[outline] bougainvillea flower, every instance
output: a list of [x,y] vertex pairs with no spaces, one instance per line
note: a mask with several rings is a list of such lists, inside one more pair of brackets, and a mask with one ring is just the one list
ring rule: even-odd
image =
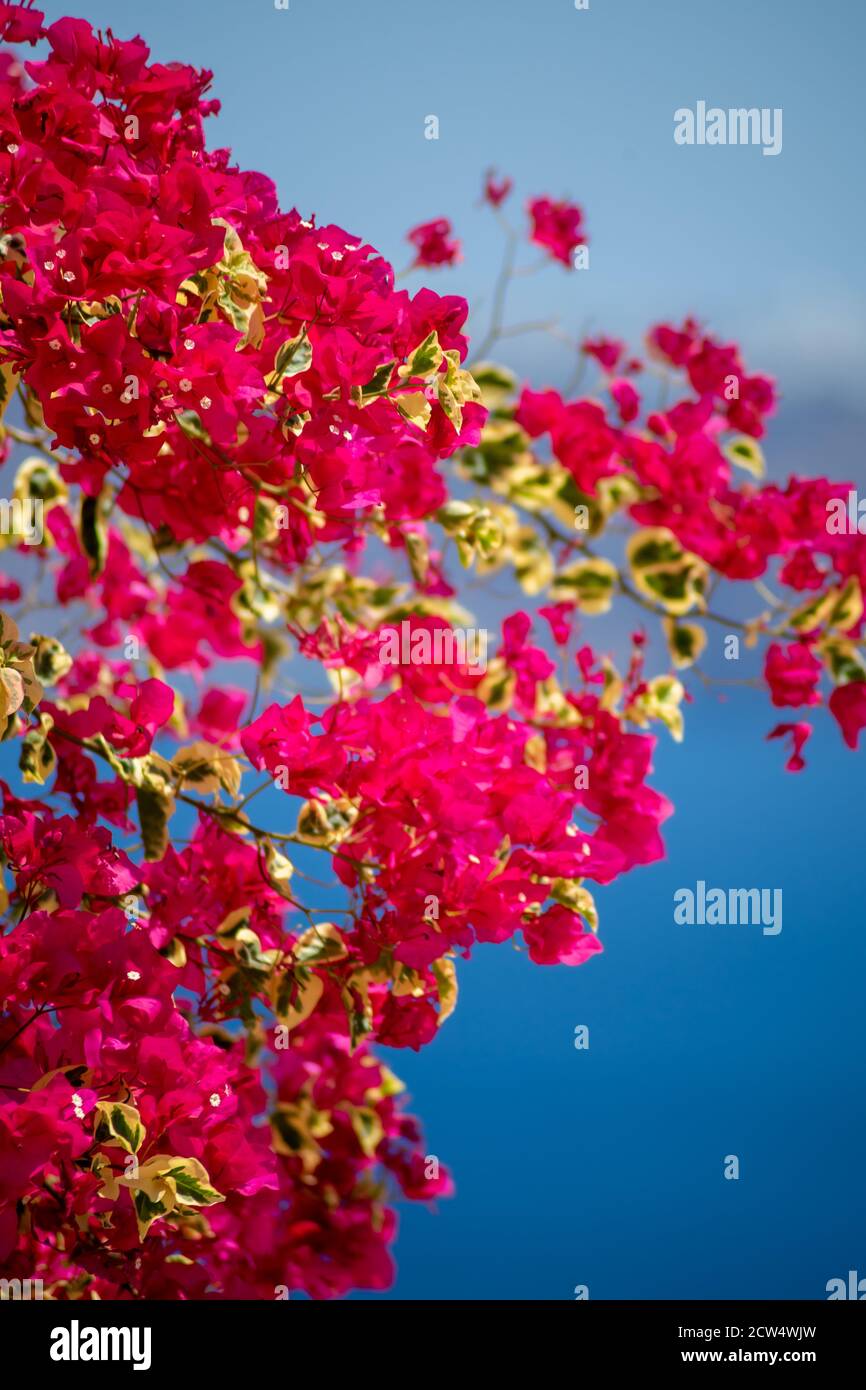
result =
[[837,687],[829,697],[828,705],[831,713],[837,721],[847,745],[854,750],[858,748],[860,731],[866,726],[866,680],[856,680]]
[[791,740],[791,750],[785,766],[787,771],[802,771],[805,766],[805,761],[802,755],[802,750],[813,732],[812,726],[806,721],[801,721],[794,723],[785,723],[775,726],[767,735],[768,740],[790,736]]
[[822,669],[821,663],[813,654],[808,646],[801,642],[794,642],[785,647],[775,643],[768,647],[765,664],[765,678],[770,688],[772,702],[776,707],[811,705],[821,703],[817,688]]
[[586,338],[581,344],[581,351],[586,355],[595,359],[606,372],[611,372],[615,370],[626,349],[625,343],[601,336],[594,339]]
[[499,207],[509,195],[513,188],[513,180],[507,176],[497,178],[495,170],[486,171],[484,186],[484,199],[495,208]]
[[556,905],[545,912],[523,930],[528,944],[530,956],[536,963],[547,965],[555,964],[578,965],[585,963],[590,957],[602,950],[601,942],[590,932],[586,931],[579,917],[563,906]]
[[407,233],[407,238],[416,249],[416,255],[413,265],[417,267],[434,267],[442,265],[454,265],[460,258],[460,243],[453,237],[451,222],[445,218],[440,218],[416,226]]
[[[280,206],[274,182],[206,143],[211,73],[151,61],[147,46],[67,17],[49,25],[34,7],[0,4],[0,37],[40,45],[38,60],[0,53],[1,357],[0,464],[10,469],[0,597],[16,610],[0,613],[0,715],[10,781],[0,781],[0,1269],[5,1278],[41,1278],[50,1299],[275,1299],[300,1289],[317,1299],[386,1288],[393,1278],[394,1198],[431,1201],[453,1189],[377,1049],[434,1047],[479,945],[526,944],[531,964],[576,966],[596,954],[604,886],[662,857],[670,803],[652,783],[656,736],[682,738],[700,655],[717,585],[769,577],[779,602],[745,623],[746,648],[767,646],[763,683],[777,707],[828,705],[851,748],[866,724],[866,536],[826,524],[849,485],[823,478],[765,482],[761,438],[777,388],[695,319],[652,327],[647,348],[671,382],[663,409],[650,410],[631,380],[643,366],[624,343],[598,335],[579,349],[600,367],[603,398],[531,387],[491,364],[472,376],[465,299],[397,288],[393,267],[360,234]],[[533,241],[566,266],[585,242],[581,209],[542,197],[530,203]],[[523,593],[495,638],[463,605],[495,570]],[[587,630],[614,601],[638,605],[623,671]],[[443,217],[411,230],[417,268],[455,264],[460,248]],[[792,739],[787,768],[800,771],[809,724],[778,724],[768,737]],[[498,208],[512,184],[490,172],[483,197]],[[628,538],[605,551],[607,525]]]
[[546,196],[530,200],[527,206],[532,222],[530,240],[548,250],[553,258],[570,268],[572,264],[572,254],[575,248],[586,244],[587,239],[582,227],[583,213],[579,207],[566,201],[555,202]]

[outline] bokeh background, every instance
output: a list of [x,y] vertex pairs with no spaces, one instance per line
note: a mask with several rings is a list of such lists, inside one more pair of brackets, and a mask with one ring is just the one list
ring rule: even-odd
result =
[[[659,742],[654,782],[677,806],[666,830],[667,860],[598,893],[605,953],[579,970],[540,968],[509,946],[481,948],[460,970],[461,1005],[431,1048],[392,1057],[428,1133],[428,1148],[453,1170],[458,1193],[434,1212],[402,1206],[395,1299],[571,1299],[580,1283],[597,1299],[824,1298],[827,1280],[866,1267],[863,984],[866,869],[862,804],[864,755],[849,753],[825,712],[819,712],[804,774],[785,774],[781,745],[763,740],[775,717],[765,699],[748,689],[703,693],[688,710],[686,743]],[[866,338],[862,257],[862,70],[866,7],[847,0],[591,0],[588,12],[565,0],[471,0],[456,6],[407,6],[404,0],[293,0],[284,12],[268,0],[149,0],[145,7],[108,0],[46,0],[49,19],[71,11],[126,38],[141,30],[156,58],[212,67],[223,110],[208,138],[277,180],[282,202],[369,240],[400,268],[410,259],[404,231],[419,221],[449,215],[464,246],[463,264],[426,280],[479,306],[475,332],[483,332],[502,236],[479,198],[482,172],[491,164],[516,179],[512,218],[530,195],[570,196],[584,206],[592,246],[589,272],[555,269],[516,282],[509,322],[559,315],[566,332],[602,331],[638,342],[648,323],[695,312],[721,337],[743,343],[747,366],[778,377],[784,397],[765,444],[771,477],[815,471],[864,484]],[[755,147],[676,147],[672,112],[702,99],[709,105],[783,108],[783,152],[771,159]],[[784,930],[774,938],[753,927],[676,926],[671,895],[702,878],[710,885],[783,888]],[[576,365],[568,349],[547,335],[511,341],[507,359],[537,385],[564,385]],[[576,1025],[590,1026],[590,1050],[573,1048]],[[740,1157],[739,1181],[722,1177],[727,1154]],[[424,139],[424,117],[439,117],[439,140]],[[598,624],[585,635],[605,649]]]

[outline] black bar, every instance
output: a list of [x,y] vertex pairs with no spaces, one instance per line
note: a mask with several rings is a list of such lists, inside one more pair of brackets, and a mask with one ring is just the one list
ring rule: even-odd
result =
[[[13,1377],[14,1370],[50,1383],[107,1369],[113,1375],[132,1370],[138,1361],[141,1375],[217,1373],[225,1385],[228,1374],[275,1378],[287,1384],[313,1358],[332,1375],[341,1362],[370,1381],[374,1357],[389,1380],[400,1365],[421,1371],[443,1355],[452,1373],[475,1362],[507,1361],[522,1348],[551,1365],[562,1356],[578,1375],[591,1366],[609,1370],[666,1371],[674,1367],[807,1365],[823,1374],[860,1365],[866,1319],[849,1301],[577,1301],[545,1314],[540,1302],[513,1301],[524,1311],[487,1323],[493,1303],[480,1299],[466,1304],[473,1317],[461,1330],[458,1304],[449,1301],[448,1323],[385,1298],[377,1314],[369,1303],[318,1303],[295,1296],[279,1301],[132,1302],[7,1300],[0,1302],[0,1347],[7,1386],[24,1382]],[[537,1344],[539,1335],[556,1339]]]

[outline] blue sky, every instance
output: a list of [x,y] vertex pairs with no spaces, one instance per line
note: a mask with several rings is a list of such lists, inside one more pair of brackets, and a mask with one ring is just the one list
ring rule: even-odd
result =
[[[660,742],[654,782],[677,806],[666,832],[668,860],[598,893],[605,953],[579,970],[536,968],[511,947],[484,948],[460,970],[461,1006],[429,1050],[394,1055],[435,1153],[454,1170],[458,1195],[435,1212],[402,1207],[395,1298],[569,1299],[580,1283],[596,1298],[822,1298],[827,1280],[866,1267],[863,1090],[863,762],[819,714],[805,774],[785,774],[780,746],[763,741],[774,717],[765,700],[735,690],[727,701],[702,696],[688,709],[686,743]],[[465,263],[429,283],[477,301],[487,296],[502,252],[492,219],[477,203],[482,171],[491,164],[515,177],[519,195],[570,195],[585,207],[591,239],[590,272],[526,278],[514,294],[512,322],[557,313],[571,334],[586,326],[637,339],[648,322],[693,311],[743,346],[748,366],[779,376],[784,400],[767,442],[771,475],[813,470],[863,480],[865,353],[861,69],[866,10],[857,0],[820,5],[759,0],[593,0],[585,13],[566,0],[480,0],[450,8],[342,0],[292,0],[284,13],[267,0],[149,0],[147,7],[70,3],[73,10],[128,37],[140,25],[156,56],[212,67],[223,111],[209,138],[275,178],[283,201],[365,237],[401,267],[409,257],[403,234],[416,222],[447,214],[464,243]],[[783,153],[768,159],[756,148],[681,148],[673,143],[673,111],[696,104],[783,108]],[[785,926],[775,938],[754,927],[676,926],[672,893],[696,883],[782,888]],[[551,338],[520,341],[510,359],[538,385],[567,380],[573,363]],[[590,1025],[590,1050],[574,1050],[575,1025]],[[722,1178],[725,1155],[739,1155],[740,1180]],[[422,138],[427,114],[440,117],[439,141]]]

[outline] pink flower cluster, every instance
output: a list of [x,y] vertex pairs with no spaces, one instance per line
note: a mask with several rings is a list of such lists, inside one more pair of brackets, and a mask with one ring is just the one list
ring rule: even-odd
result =
[[[650,785],[654,719],[677,729],[677,678],[648,676],[641,632],[624,676],[577,637],[577,618],[617,592],[672,622],[701,615],[706,575],[753,581],[776,562],[797,606],[784,623],[757,620],[774,705],[816,707],[829,679],[829,707],[853,747],[866,720],[866,671],[861,662],[865,541],[826,530],[830,482],[793,479],[784,487],[735,483],[737,464],[752,466],[775,389],[693,321],[652,330],[648,350],[686,392],[664,410],[647,408],[643,361],[604,336],[582,344],[602,379],[591,400],[524,388],[511,404],[488,400],[466,365],[465,301],[396,288],[392,267],[358,236],[279,208],[273,183],[204,143],[210,73],[149,62],[147,47],[67,18],[49,26],[31,6],[0,4],[0,40],[45,44],[42,60],[0,57],[0,364],[4,405],[19,391],[24,423],[4,415],[1,462],[21,444],[33,452],[15,472],[14,495],[44,504],[45,536],[0,579],[4,605],[23,600],[19,570],[31,560],[79,638],[72,649],[0,621],[0,720],[28,790],[0,782],[5,927],[0,948],[0,1268],[6,1277],[41,1277],[53,1298],[268,1298],[299,1289],[321,1298],[390,1283],[395,1195],[430,1201],[452,1189],[374,1048],[429,1045],[457,1002],[457,967],[479,943],[515,942],[539,965],[580,965],[600,951],[593,886],[660,858],[668,801]],[[538,561],[550,602],[506,617],[490,668],[383,656],[383,633],[404,622],[411,637],[453,633],[448,545],[468,564]],[[548,521],[545,552],[499,501],[547,448],[558,470],[556,501],[624,511],[642,542],[634,584]],[[579,207],[533,198],[529,239],[565,266],[587,239]],[[325,700],[277,691],[260,702],[287,650],[333,681]],[[296,846],[320,854],[341,907],[310,907],[294,879]],[[410,232],[418,267],[455,263],[460,249],[444,217]],[[449,494],[452,469],[495,483],[488,507]],[[260,825],[254,795],[279,788],[279,826]],[[779,724],[799,768],[809,724]],[[498,209],[512,184],[489,174],[484,198]],[[395,581],[381,555],[403,562],[412,584]],[[226,662],[245,673],[240,687],[224,683]],[[676,652],[697,639],[684,620]]]

